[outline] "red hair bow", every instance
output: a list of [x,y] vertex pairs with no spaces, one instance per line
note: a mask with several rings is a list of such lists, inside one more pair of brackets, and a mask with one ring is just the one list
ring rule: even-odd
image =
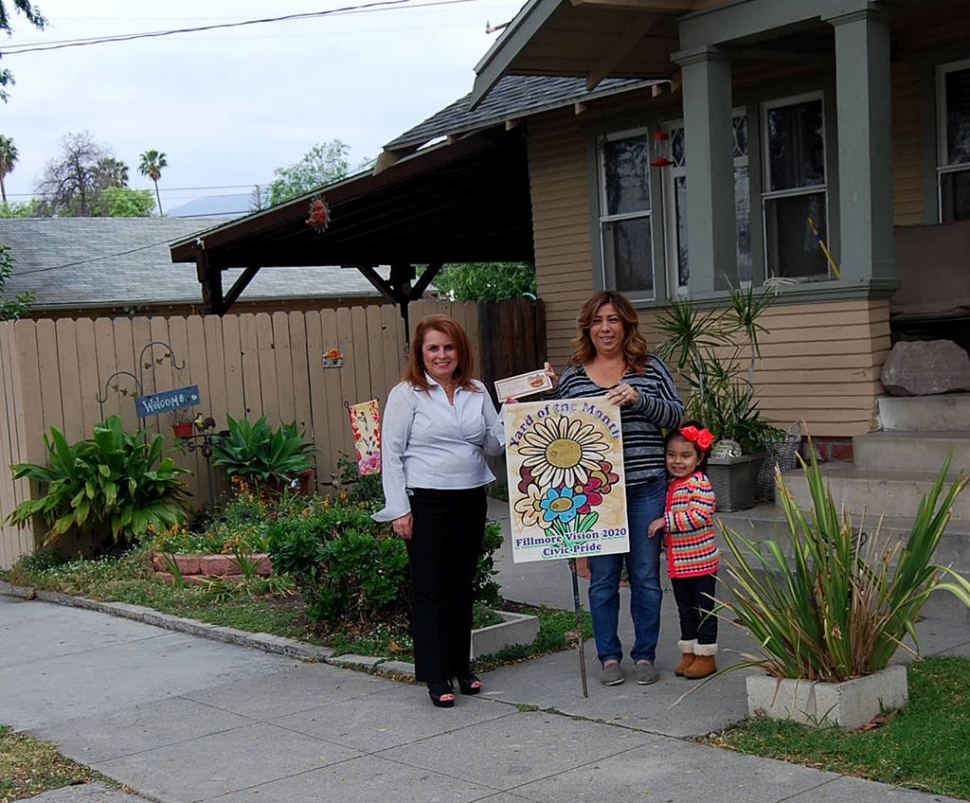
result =
[[699,430],[693,426],[689,426],[680,429],[681,435],[689,441],[695,443],[702,451],[706,451],[712,444],[714,440],[712,433],[705,428]]

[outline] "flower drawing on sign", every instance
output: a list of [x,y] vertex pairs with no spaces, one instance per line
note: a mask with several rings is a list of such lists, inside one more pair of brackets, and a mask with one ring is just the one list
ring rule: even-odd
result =
[[545,530],[553,525],[553,518],[546,519],[544,515],[543,501],[543,491],[533,483],[522,489],[522,493],[527,495],[520,498],[514,503],[514,510],[520,517],[524,525],[528,527],[538,526]]
[[584,424],[578,420],[570,421],[569,417],[563,416],[558,419],[545,422],[537,422],[531,432],[526,433],[524,437],[525,445],[519,448],[519,453],[526,456],[523,465],[531,468],[539,485],[556,487],[569,486],[586,482],[590,471],[596,470],[609,446],[591,424]]
[[519,469],[518,491],[522,496],[514,502],[513,509],[524,527],[539,527],[563,539],[564,544],[569,544],[568,533],[591,532],[600,515],[592,509],[602,504],[605,495],[609,494],[618,479],[611,463],[603,458],[610,445],[593,425],[565,416],[557,418],[534,422],[524,434],[516,450],[524,459]]
[[583,494],[576,494],[572,488],[566,487],[560,489],[548,488],[540,504],[543,510],[543,519],[552,523],[557,519],[565,524],[572,522],[576,517],[580,508],[586,505],[587,497]]

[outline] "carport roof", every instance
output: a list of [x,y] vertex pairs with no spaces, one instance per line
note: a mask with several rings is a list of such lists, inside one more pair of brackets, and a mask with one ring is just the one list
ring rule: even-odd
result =
[[[437,265],[460,262],[533,262],[534,254],[525,138],[519,129],[481,131],[451,142],[422,149],[383,168],[359,175],[272,208],[176,242],[171,248],[173,262],[195,262],[208,310],[223,313],[238,293],[231,290],[224,306],[221,285],[222,272],[233,267],[249,268],[250,279],[259,268],[332,265],[353,266],[367,270],[377,265]],[[330,209],[330,228],[320,234],[307,225],[308,207],[317,196],[324,197]]]

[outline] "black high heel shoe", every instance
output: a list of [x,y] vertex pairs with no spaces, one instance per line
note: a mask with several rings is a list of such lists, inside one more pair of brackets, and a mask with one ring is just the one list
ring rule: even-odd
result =
[[447,681],[442,682],[429,683],[428,688],[430,699],[435,707],[444,708],[454,707],[455,697],[451,684]]
[[467,675],[469,676],[457,678],[458,685],[461,693],[465,695],[475,695],[479,694],[483,686],[481,680],[473,674]]

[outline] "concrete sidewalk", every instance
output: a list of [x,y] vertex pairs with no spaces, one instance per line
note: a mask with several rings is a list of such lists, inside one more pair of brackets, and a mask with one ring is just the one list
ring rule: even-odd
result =
[[[631,681],[613,689],[598,685],[594,649],[588,644],[589,699],[581,695],[577,649],[484,674],[485,694],[459,698],[453,710],[434,709],[423,688],[323,664],[308,663],[76,608],[0,596],[0,722],[58,743],[65,754],[163,803],[218,799],[230,801],[431,801],[556,802],[580,800],[747,803],[837,801],[918,803],[942,798],[698,745],[679,737],[705,733],[744,716],[743,671],[719,678],[671,709],[690,684],[669,672],[676,659],[676,619],[672,597],[665,598],[659,667],[664,675],[658,684],[642,688]],[[571,581],[564,564],[513,566],[504,550],[498,560],[504,597],[572,608]],[[932,601],[919,628],[925,654],[947,651],[970,655],[970,627],[965,610],[942,598]],[[88,787],[62,790],[41,796],[46,803],[120,803],[125,795]],[[744,649],[741,633],[722,633],[723,646]],[[632,630],[628,619],[621,628],[627,646]]]

